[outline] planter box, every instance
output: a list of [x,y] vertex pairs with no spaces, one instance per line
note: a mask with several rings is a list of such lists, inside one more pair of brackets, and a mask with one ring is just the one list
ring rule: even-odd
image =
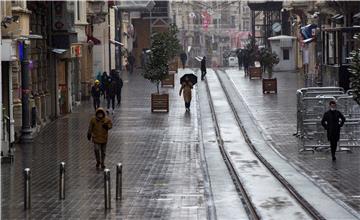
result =
[[169,86],[174,87],[175,85],[175,79],[174,74],[173,72],[169,72],[167,76],[168,77],[161,81],[161,83],[162,87],[167,86]]
[[249,67],[249,77],[250,79],[255,78],[260,78],[261,80],[262,76],[262,68],[260,67]]
[[152,94],[151,95],[151,111],[154,112],[169,112],[169,94],[160,94],[154,93]]
[[271,79],[263,79],[262,83],[263,85],[263,93],[268,93],[272,92],[277,93],[277,79],[275,78]]

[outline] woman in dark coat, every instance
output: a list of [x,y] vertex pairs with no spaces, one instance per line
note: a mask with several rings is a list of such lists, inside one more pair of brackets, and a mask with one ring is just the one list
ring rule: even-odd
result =
[[331,109],[324,113],[321,123],[323,127],[327,130],[327,137],[330,142],[331,152],[332,156],[332,160],[335,161],[336,159],[335,154],[337,146],[337,142],[339,141],[340,137],[340,132],[341,128],[344,124],[346,119],[340,111],[336,110],[336,102],[334,101],[330,101],[329,105]]

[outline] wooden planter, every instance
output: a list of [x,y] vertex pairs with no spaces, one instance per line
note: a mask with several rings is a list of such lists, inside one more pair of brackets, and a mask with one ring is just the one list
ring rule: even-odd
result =
[[174,87],[175,85],[175,77],[173,72],[169,72],[167,76],[167,78],[165,78],[165,79],[161,81],[161,85],[162,87],[167,86],[169,86]]
[[272,92],[277,93],[277,79],[275,78],[271,78],[273,79],[264,79],[262,80],[263,90],[263,94]]
[[169,94],[160,94],[154,93],[152,94],[151,95],[151,111],[154,112],[169,112]]
[[251,79],[256,78],[260,78],[261,80],[262,76],[262,68],[260,67],[249,67],[249,78]]

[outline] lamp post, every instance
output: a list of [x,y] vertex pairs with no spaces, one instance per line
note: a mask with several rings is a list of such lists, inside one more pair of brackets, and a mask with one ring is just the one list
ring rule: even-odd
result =
[[30,94],[29,85],[29,64],[27,48],[30,43],[28,39],[25,40],[21,42],[23,51],[22,49],[21,66],[21,86],[22,96],[21,100],[22,104],[22,123],[20,141],[22,143],[30,143],[33,141],[32,132],[30,127],[29,108],[29,98]]
[[32,131],[30,127],[29,106],[30,89],[29,88],[29,68],[28,51],[28,47],[30,44],[30,39],[42,39],[42,36],[38,35],[29,35],[27,36],[22,36],[16,40],[20,41],[22,46],[22,54],[20,54],[21,62],[21,86],[22,96],[21,100],[22,104],[22,123],[20,141],[22,143],[29,143],[33,142],[33,140]]

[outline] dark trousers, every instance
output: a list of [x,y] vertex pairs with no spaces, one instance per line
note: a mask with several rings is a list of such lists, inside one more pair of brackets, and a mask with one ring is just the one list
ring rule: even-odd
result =
[[186,61],[182,61],[183,70],[184,68],[185,70],[185,67]]
[[96,109],[100,107],[100,97],[93,97],[93,105],[96,112]]
[[206,74],[206,70],[201,70],[201,78],[203,81]]
[[129,64],[129,73],[132,74],[133,73],[134,65],[135,64]]
[[105,159],[106,147],[106,143],[104,144],[100,144],[94,143],[94,148],[95,156],[97,163],[104,165]]
[[118,106],[121,102],[121,91],[116,94],[117,102]]
[[110,102],[112,105],[112,109],[115,109],[115,96],[110,96],[112,97],[108,96],[107,99],[107,107],[109,110],[110,106]]
[[335,153],[337,148],[337,141],[333,140],[330,140],[330,144],[332,157],[335,157]]
[[190,102],[185,102],[185,108],[190,108]]

